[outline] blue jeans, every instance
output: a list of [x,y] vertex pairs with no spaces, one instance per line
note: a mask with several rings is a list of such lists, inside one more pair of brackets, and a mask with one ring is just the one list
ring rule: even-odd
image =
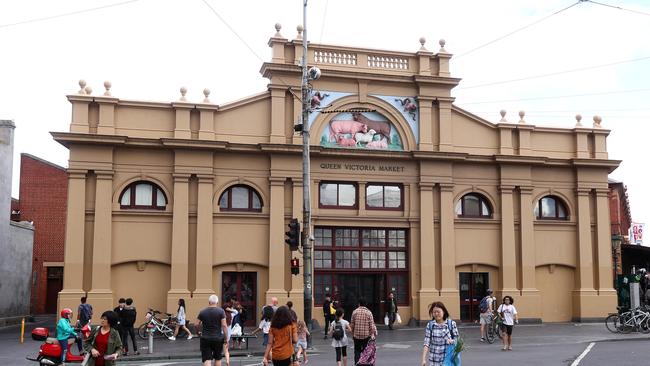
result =
[[70,336],[68,339],[64,340],[58,340],[60,346],[62,351],[61,358],[61,362],[65,362],[66,360],[66,356],[68,348],[68,340],[72,338],[73,339],[75,339],[79,353],[81,354],[83,350],[81,338],[73,336]]

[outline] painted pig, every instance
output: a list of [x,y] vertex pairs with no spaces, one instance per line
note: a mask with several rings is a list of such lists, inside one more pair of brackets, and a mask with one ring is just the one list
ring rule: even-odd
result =
[[343,147],[355,147],[357,143],[355,139],[351,138],[346,138],[340,135],[337,135],[336,137],[337,145]]
[[331,141],[337,136],[341,134],[350,134],[354,135],[355,133],[360,132],[367,133],[368,129],[367,125],[363,124],[363,123],[351,120],[339,120],[335,121],[330,121],[330,133],[329,140]]

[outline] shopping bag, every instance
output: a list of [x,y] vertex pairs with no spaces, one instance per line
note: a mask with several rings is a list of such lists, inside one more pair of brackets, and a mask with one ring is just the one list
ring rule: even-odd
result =
[[396,321],[399,325],[400,324],[402,323],[401,316],[400,317],[399,313],[396,313]]
[[389,317],[387,313],[384,318],[384,323],[385,325],[389,325]]
[[455,344],[448,344],[446,347],[445,351],[445,355],[443,363],[443,366],[461,366],[461,358],[460,353],[456,353],[455,350]]
[[374,339],[369,340],[367,345],[362,352],[359,359],[357,363],[358,366],[363,365],[374,365],[376,360],[376,344]]
[[234,336],[242,336],[242,329],[240,325],[238,324],[234,324],[232,327],[231,335]]

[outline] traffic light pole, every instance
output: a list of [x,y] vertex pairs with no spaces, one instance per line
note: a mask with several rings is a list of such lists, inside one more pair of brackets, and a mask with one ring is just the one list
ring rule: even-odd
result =
[[[302,235],[304,275],[304,320],[310,329],[313,329],[312,318],[312,261],[311,208],[310,193],[311,189],[310,168],[310,134],[309,117],[310,109],[309,86],[307,72],[307,46],[308,42],[307,35],[307,0],[303,0],[303,37],[302,78],[301,90],[302,98],[302,127],[303,149],[303,231]],[[311,346],[311,337],[309,337],[310,344]]]

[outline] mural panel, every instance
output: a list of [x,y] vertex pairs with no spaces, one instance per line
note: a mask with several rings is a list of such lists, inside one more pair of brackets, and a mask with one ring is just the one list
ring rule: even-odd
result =
[[382,114],[375,112],[346,112],[338,114],[331,119],[322,133],[320,141],[321,146],[333,148],[350,148],[403,151],[403,145],[400,137],[393,123],[386,118]]

